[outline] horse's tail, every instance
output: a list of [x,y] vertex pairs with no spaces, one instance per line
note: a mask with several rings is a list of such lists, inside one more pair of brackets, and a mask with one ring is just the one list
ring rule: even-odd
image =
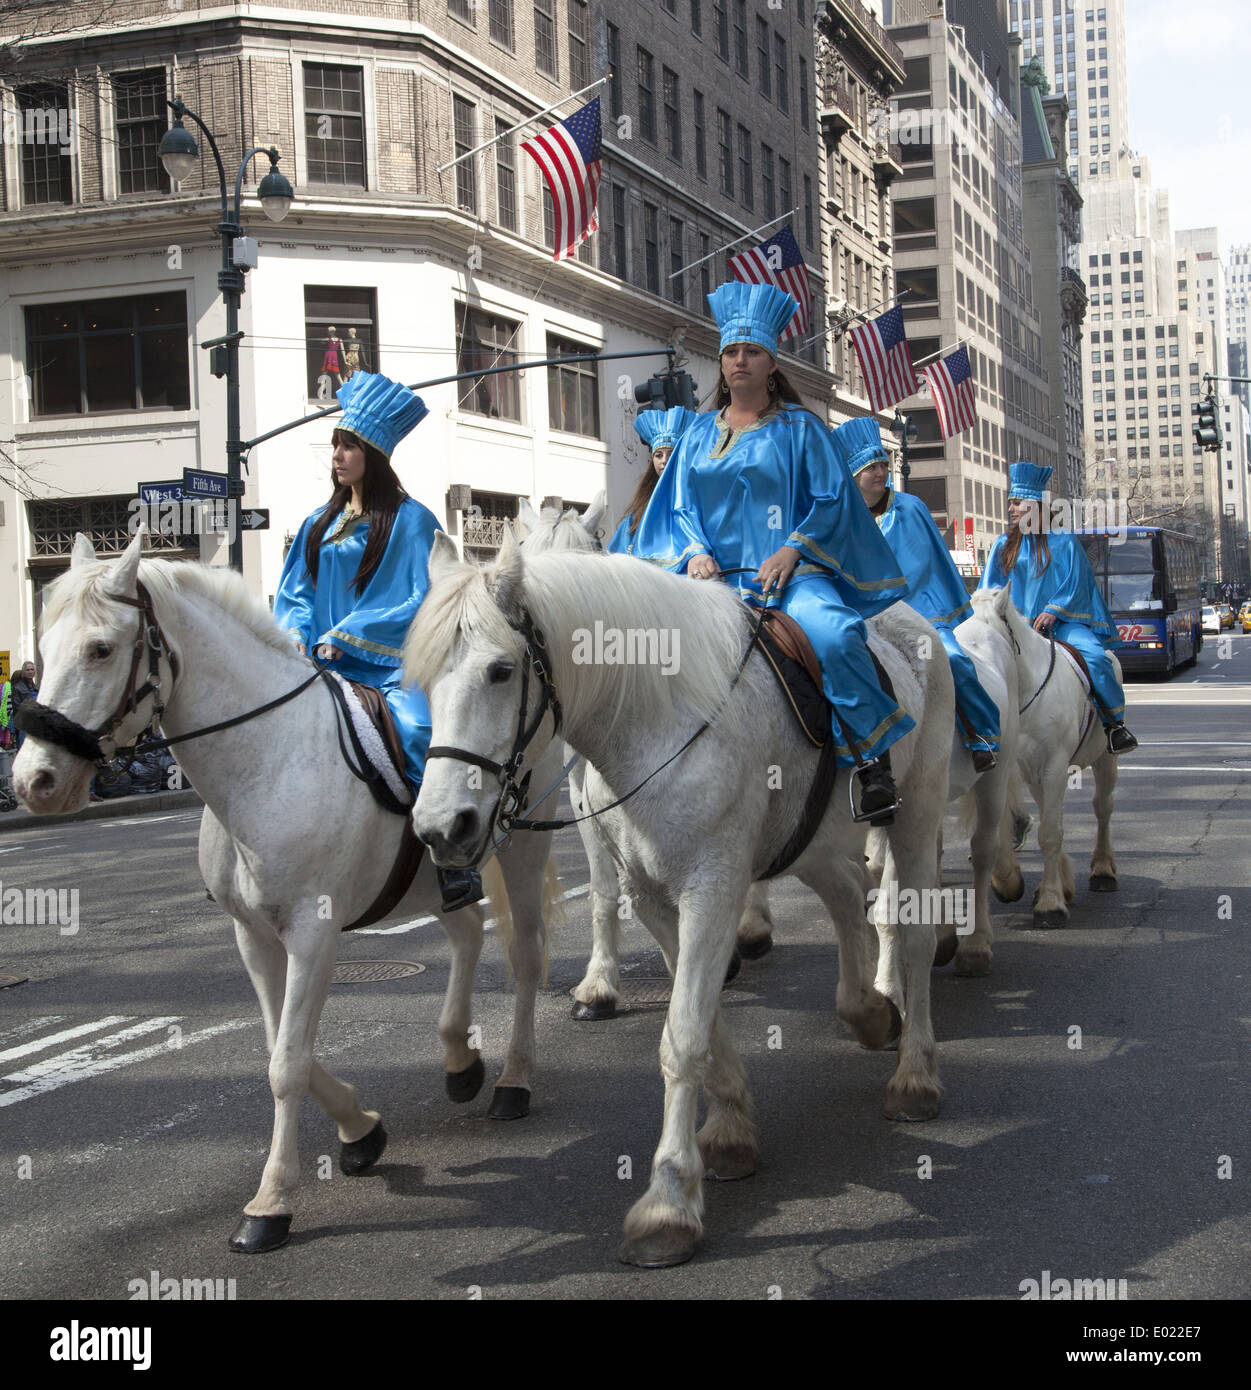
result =
[[[497,858],[493,856],[482,870],[483,886],[489,898],[492,916],[500,939],[511,984],[511,947],[514,931],[514,921],[503,875]],[[544,925],[542,960],[542,982],[547,985],[549,964],[549,945],[553,928],[564,923],[564,911],[554,859],[549,856],[545,870],[542,901],[542,914]]]

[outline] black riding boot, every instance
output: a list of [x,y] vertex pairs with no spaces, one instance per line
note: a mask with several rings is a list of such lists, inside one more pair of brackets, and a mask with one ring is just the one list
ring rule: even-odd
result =
[[442,894],[442,912],[448,913],[482,900],[484,896],[480,872],[471,868],[440,868],[436,869],[438,883]]
[[1107,748],[1110,754],[1117,755],[1131,751],[1139,746],[1137,739],[1127,728],[1123,722],[1119,722],[1106,726],[1107,740]]
[[860,809],[854,816],[855,821],[860,822],[867,820],[874,828],[893,824],[894,814],[900,807],[898,792],[892,776],[889,750],[879,757],[858,770],[858,776],[861,786]]

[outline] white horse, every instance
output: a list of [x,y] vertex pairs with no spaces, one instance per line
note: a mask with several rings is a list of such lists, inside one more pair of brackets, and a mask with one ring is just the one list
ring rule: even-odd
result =
[[[384,811],[344,764],[333,731],[332,696],[319,679],[297,698],[246,723],[177,745],[178,762],[205,802],[199,845],[200,871],[217,902],[234,920],[237,944],[260,1001],[271,1058],[268,1074],[276,1107],[272,1143],[260,1185],[230,1240],[231,1249],[257,1254],[286,1242],[299,1178],[298,1114],[307,1091],[337,1123],[343,1172],[361,1173],[380,1157],[386,1138],[378,1112],[363,1109],[352,1087],[328,1073],[313,1057],[314,1041],[343,929],[371,907],[396,858],[405,817]],[[140,641],[153,636],[134,606],[138,580],[148,591],[164,645],[158,645],[163,732],[171,739],[262,706],[306,680],[311,668],[237,574],[223,568],[140,560],[141,533],[115,563],[100,562],[84,536],[75,539],[71,571],[47,590],[41,642],[45,673],[38,700],[88,730],[102,728],[122,705],[139,623]],[[513,1036],[491,1112],[503,1119],[526,1113],[534,1055],[534,1002],[542,968],[544,885],[550,835],[523,839],[500,858],[515,925],[509,952],[517,983]],[[448,1094],[458,1102],[474,1098],[485,1074],[479,1051],[470,1045],[472,981],[483,938],[484,911],[476,904],[444,917],[429,855],[395,913],[435,912],[452,942],[452,966],[440,1022]],[[80,808],[88,799],[92,762],[33,735],[27,738],[14,767],[15,788],[30,811],[42,814]],[[153,714],[149,695],[113,731],[118,743],[132,742]]]
[[[1118,885],[1110,829],[1117,777],[1116,758],[1107,751],[1105,734],[1081,679],[1067,658],[1030,624],[1011,602],[1009,589],[979,591],[973,598],[976,616],[1009,639],[1017,655],[1021,709],[1018,766],[1039,810],[1038,836],[1044,859],[1043,878],[1033,902],[1033,921],[1036,928],[1065,926],[1074,892],[1074,866],[1063,848],[1063,802],[1074,769],[1092,768],[1094,779],[1094,807],[1097,824],[1096,844],[1091,857],[1089,887],[1094,892],[1116,892]],[[999,893],[1004,901],[1016,901],[1024,892],[1024,882],[1016,865],[1006,893]],[[1006,844],[1001,844],[1001,854],[1009,853],[1011,842],[1005,823]],[[1112,658],[1119,679],[1120,665]]]
[[[588,862],[593,939],[592,952],[584,977],[573,990],[572,1018],[581,1021],[600,1021],[615,1018],[620,998],[620,933],[624,899],[610,845],[599,831],[584,793],[585,772],[580,758],[569,770],[570,802]],[[520,545],[525,556],[551,552],[591,552],[599,548],[598,528],[606,509],[606,494],[600,491],[582,516],[572,507],[563,511],[547,506],[537,513],[525,498],[519,503]],[[760,940],[759,922],[767,921],[767,931],[772,929],[765,884],[752,884],[738,931],[739,942]],[[564,745],[565,762],[578,755]],[[732,959],[728,977],[737,973],[737,958]]]
[[[600,816],[626,886],[675,978],[660,1050],[666,1091],[663,1130],[647,1192],[627,1215],[621,1259],[647,1267],[689,1259],[702,1232],[703,1176],[744,1177],[755,1169],[757,1142],[746,1076],[720,1014],[719,997],[747,887],[791,837],[817,758],[792,719],[765,663],[749,659],[734,684],[748,640],[743,606],[726,586],[675,577],[629,557],[541,554],[526,561],[510,538],[487,571],[458,563],[452,543],[438,537],[430,559],[431,588],[408,638],[405,671],[429,693],[436,743],[497,766],[513,758],[519,707],[535,710],[541,688],[531,658],[543,658],[563,714],[563,737],[588,760],[584,796],[598,809],[640,787],[626,802]],[[878,899],[876,935],[864,918],[862,869],[865,829],[850,820],[847,771],[842,771],[815,837],[790,870],[816,891],[834,918],[839,940],[838,1010],[864,1046],[885,1047],[901,1023],[897,1069],[887,1088],[887,1116],[927,1120],[938,1113],[939,1090],[928,996],[936,933],[910,913],[891,923],[887,897]],[[908,609],[874,619],[874,645],[916,727],[891,749],[903,804],[888,835],[885,877],[911,896],[935,887],[938,832],[946,794],[953,693],[948,665],[915,657],[924,624]],[[450,756],[430,761],[414,821],[439,863],[471,865],[485,852],[499,789],[474,789],[461,762]],[[624,665],[587,657],[592,628],[598,625],[670,657]],[[550,706],[536,730],[535,752],[553,736],[555,721]],[[694,1114],[701,1081],[708,1100],[708,1119],[697,1137]],[[546,637],[547,657],[519,631],[531,623]],[[705,720],[708,730],[666,766]]]

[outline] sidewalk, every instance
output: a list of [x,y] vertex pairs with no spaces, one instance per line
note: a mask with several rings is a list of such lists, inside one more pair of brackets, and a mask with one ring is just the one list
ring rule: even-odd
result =
[[92,803],[81,811],[40,816],[34,815],[21,806],[14,810],[0,815],[0,833],[29,831],[47,826],[82,821],[202,808],[203,803],[198,793],[191,788],[180,791],[164,792],[136,795]]

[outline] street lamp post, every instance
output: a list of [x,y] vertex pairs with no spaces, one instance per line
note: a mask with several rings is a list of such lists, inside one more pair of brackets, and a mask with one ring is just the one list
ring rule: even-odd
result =
[[917,438],[917,427],[910,416],[905,416],[896,408],[894,418],[889,427],[900,443],[900,470],[901,484],[900,491],[907,492],[911,469],[908,452],[909,442]]
[[254,155],[266,153],[271,164],[257,191],[266,215],[274,222],[281,222],[289,211],[294,195],[291,185],[277,167],[280,155],[276,148],[254,147],[247,151],[239,167],[235,183],[233,218],[229,207],[225,169],[215,139],[201,119],[178,96],[168,101],[175,121],[161,141],[158,153],[167,172],[176,182],[185,179],[195,167],[200,153],[194,136],[184,127],[183,118],[189,116],[202,131],[212,151],[219,178],[220,202],[221,267],[217,284],[222,291],[226,310],[226,334],[200,345],[211,350],[210,364],[213,375],[226,378],[227,392],[226,436],[228,512],[232,520],[233,538],[230,543],[230,566],[242,572],[242,537],[237,512],[244,490],[241,473],[243,453],[240,423],[239,343],[244,335],[238,328],[238,314],[246,267],[235,262],[235,239],[244,236],[240,220],[243,176]]

